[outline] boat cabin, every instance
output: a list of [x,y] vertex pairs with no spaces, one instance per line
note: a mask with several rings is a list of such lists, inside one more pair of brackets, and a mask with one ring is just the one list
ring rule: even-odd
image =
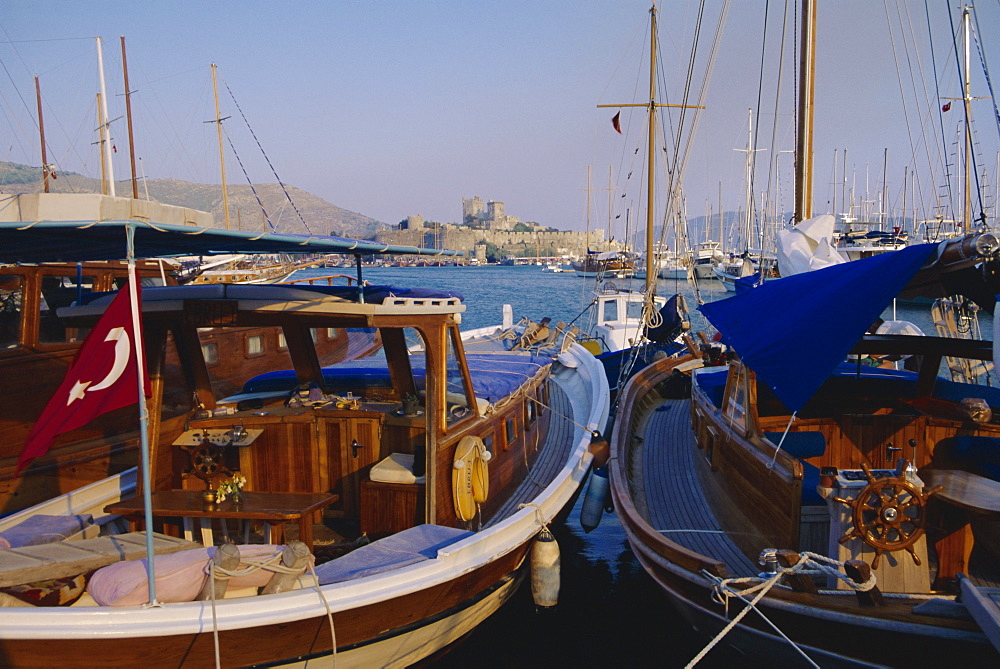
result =
[[[246,491],[332,493],[338,498],[324,511],[327,518],[342,520],[369,535],[381,536],[423,523],[455,525],[489,518],[504,495],[486,494],[470,517],[461,517],[454,502],[453,477],[457,448],[464,437],[475,437],[492,459],[487,483],[495,492],[517,484],[514,468],[532,460],[547,429],[545,380],[552,360],[494,351],[467,355],[459,331],[464,306],[455,294],[366,287],[362,303],[355,287],[218,285],[144,290],[143,324],[154,396],[149,406],[161,407],[169,374],[164,364],[167,339],[176,341],[186,391],[169,395],[187,398],[187,405],[175,418],[153,411],[150,471],[153,490],[209,490],[238,473],[246,478]],[[287,362],[263,374],[248,374],[240,391],[222,397],[210,381],[210,348],[200,343],[199,331],[278,326]],[[328,366],[321,365],[316,342],[329,331],[377,334],[382,345],[375,355]],[[65,312],[73,321],[93,319],[113,297],[106,296]]]
[[[736,360],[726,368],[704,368],[693,373],[693,417],[701,458],[697,458],[705,484],[719,493],[707,498],[737,500],[713,510],[735,529],[733,539],[749,556],[758,553],[766,544],[873,562],[883,591],[916,592],[954,585],[957,572],[968,570],[974,539],[975,514],[955,513],[955,505],[966,509],[982,503],[973,478],[943,491],[931,491],[948,477],[965,478],[957,469],[972,473],[996,466],[1000,449],[1000,391],[996,387],[942,379],[937,374],[946,355],[980,361],[992,360],[992,342],[926,336],[868,335],[854,348],[855,357],[841,364],[795,416],[750,369]],[[913,483],[914,489],[893,488],[900,502],[880,520],[878,502],[862,507],[836,503],[835,498],[853,498],[873,480],[901,477]],[[918,370],[873,367],[860,361],[870,355],[907,358],[907,366]],[[863,542],[852,529],[855,508],[869,524],[871,542]]]

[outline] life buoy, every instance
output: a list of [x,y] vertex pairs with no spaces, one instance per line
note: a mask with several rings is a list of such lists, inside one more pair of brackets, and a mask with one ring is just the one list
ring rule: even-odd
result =
[[466,436],[461,439],[456,447],[453,469],[453,493],[456,516],[463,521],[468,521],[475,517],[478,506],[487,500],[489,491],[488,463],[492,457],[481,438],[473,436]]

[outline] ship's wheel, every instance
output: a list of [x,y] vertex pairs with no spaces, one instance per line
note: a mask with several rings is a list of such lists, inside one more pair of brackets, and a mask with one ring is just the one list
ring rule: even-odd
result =
[[852,539],[859,538],[875,549],[876,553],[871,565],[873,569],[877,569],[883,552],[905,550],[910,554],[915,564],[919,565],[920,561],[913,546],[924,532],[926,523],[926,499],[941,489],[941,485],[926,491],[921,491],[903,476],[884,478],[875,478],[866,464],[862,463],[862,467],[869,483],[854,499],[832,498],[852,508],[853,527],[838,540],[841,545]]
[[190,473],[206,482],[209,487],[213,479],[220,474],[228,474],[229,471],[224,462],[224,452],[222,447],[205,440],[201,444],[184,448],[189,452],[190,466]]

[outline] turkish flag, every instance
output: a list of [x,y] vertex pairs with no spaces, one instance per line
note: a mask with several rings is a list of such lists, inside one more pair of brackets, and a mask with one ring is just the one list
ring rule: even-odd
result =
[[[84,342],[70,365],[64,380],[46,406],[28,436],[17,463],[18,473],[33,459],[46,454],[58,435],[80,427],[103,414],[138,402],[137,366],[136,361],[129,288],[127,283],[117,294]],[[148,375],[144,374],[144,395],[151,397]],[[137,303],[141,304],[141,289],[137,285]]]
[[620,112],[616,113],[612,119],[612,123],[615,130],[621,135],[620,118]]
[[950,109],[952,104],[949,100],[949,102],[942,106],[942,112],[948,112]]

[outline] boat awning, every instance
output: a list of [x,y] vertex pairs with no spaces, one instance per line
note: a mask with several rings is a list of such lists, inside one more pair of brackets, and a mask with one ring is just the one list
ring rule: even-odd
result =
[[745,364],[793,411],[800,410],[831,373],[846,357],[857,342],[938,249],[935,244],[921,244],[768,282],[761,286],[727,299],[702,305],[698,308],[721,333],[723,342],[733,347]]
[[126,255],[126,227],[134,229],[135,257],[145,258],[244,253],[375,254],[409,254],[451,256],[461,255],[459,251],[383,244],[348,238],[313,235],[259,233],[173,224],[163,224],[131,220],[104,220],[100,221],[36,221],[0,222],[0,263],[72,262],[123,259]]

